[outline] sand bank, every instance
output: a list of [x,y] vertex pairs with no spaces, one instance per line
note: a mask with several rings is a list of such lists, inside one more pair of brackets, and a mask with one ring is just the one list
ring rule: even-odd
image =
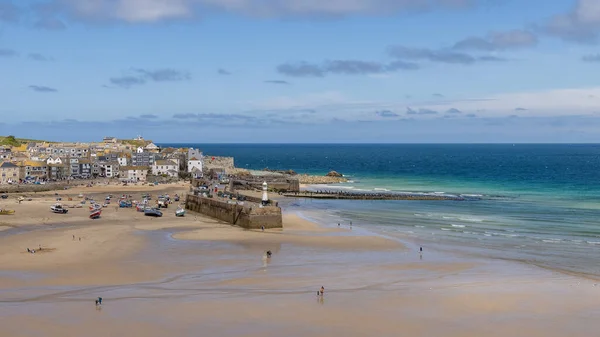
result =
[[286,214],[283,219],[284,223],[283,230],[267,230],[263,232],[259,230],[246,230],[236,227],[221,224],[192,231],[178,233],[172,236],[177,239],[186,240],[241,242],[266,245],[279,244],[289,244],[336,249],[357,249],[370,250],[393,249],[404,249],[400,242],[373,235],[325,235],[325,233],[339,233],[348,231],[333,229],[324,229],[293,214]]
[[[183,218],[174,217],[174,207],[167,209],[163,218],[148,218],[130,209],[107,208],[99,220],[86,219],[87,211],[76,209],[65,216],[49,214],[48,207],[54,200],[51,194],[28,203],[14,204],[17,212],[0,236],[0,336],[73,336],[142,335],[148,337],[171,335],[182,336],[279,336],[292,334],[296,336],[410,336],[489,337],[521,336],[534,337],[593,336],[600,326],[593,318],[600,313],[599,287],[586,280],[508,262],[452,256],[451,252],[437,253],[432,246],[422,255],[405,247],[398,241],[346,228],[323,228],[294,214],[284,215],[284,230],[253,231],[241,229],[190,213]],[[124,191],[119,187],[93,190],[97,196]],[[100,295],[105,299],[102,308],[94,306],[94,299]],[[325,286],[326,294],[323,298],[314,295],[319,286]],[[162,190],[173,194],[184,187],[172,186]],[[41,244],[43,253],[27,253],[26,248],[39,248]],[[262,258],[267,249],[275,253],[271,259]]]

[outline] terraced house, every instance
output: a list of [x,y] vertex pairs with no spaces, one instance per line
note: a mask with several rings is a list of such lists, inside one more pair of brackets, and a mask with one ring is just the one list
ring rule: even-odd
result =
[[44,180],[48,178],[48,165],[43,161],[38,161],[26,160],[22,166],[24,170],[24,177],[26,178],[38,180]]
[[166,175],[170,177],[177,177],[178,175],[178,165],[174,162],[170,160],[158,160],[151,166],[152,174],[155,175]]
[[120,173],[119,178],[131,181],[142,181],[140,182],[146,181],[148,170],[151,168],[147,166],[126,166],[120,168]]
[[17,183],[19,180],[19,167],[16,165],[12,163],[8,162],[0,162],[0,184],[4,184]]

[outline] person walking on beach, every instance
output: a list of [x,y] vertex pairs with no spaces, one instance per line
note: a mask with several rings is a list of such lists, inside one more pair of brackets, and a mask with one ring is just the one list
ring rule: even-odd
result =
[[261,229],[264,233],[265,227],[264,226],[261,226]]
[[324,290],[325,290],[323,286],[322,286],[318,292],[317,290],[317,295],[322,297],[323,295],[324,297]]
[[424,253],[423,252],[423,248],[421,246],[420,248],[420,254]]
[[102,297],[98,297],[98,302],[101,306],[102,302]]

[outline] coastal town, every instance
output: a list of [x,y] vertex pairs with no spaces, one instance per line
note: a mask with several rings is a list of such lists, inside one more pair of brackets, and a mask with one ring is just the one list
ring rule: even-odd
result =
[[101,178],[116,179],[122,182],[145,182],[151,177],[178,179],[193,177],[201,178],[205,161],[202,152],[192,149],[161,148],[151,141],[139,136],[132,139],[122,140],[112,137],[105,137],[102,141],[86,143],[76,142],[72,143],[60,142],[21,142],[12,146],[8,145],[0,145],[0,184],[42,184],[58,181]]
[[65,183],[76,182],[84,183],[100,179],[104,181],[113,181],[123,183],[139,183],[172,182],[182,180],[199,179],[209,175],[210,179],[225,180],[229,177],[236,176],[246,177],[240,186],[261,184],[265,179],[273,182],[273,186],[285,191],[299,191],[299,184],[318,184],[347,182],[343,175],[333,172],[323,176],[313,176],[298,174],[292,171],[276,171],[268,170],[254,171],[236,168],[234,164],[234,158],[211,155],[205,155],[200,149],[186,148],[160,147],[153,142],[140,136],[130,139],[118,139],[114,137],[106,137],[100,142],[69,142],[19,141],[12,136],[3,138],[0,147],[0,185],[13,185],[20,186],[30,184],[41,185],[61,182]]

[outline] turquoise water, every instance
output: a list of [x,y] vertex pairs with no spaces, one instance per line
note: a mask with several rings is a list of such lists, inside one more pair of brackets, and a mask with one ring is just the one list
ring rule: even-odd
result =
[[[253,169],[292,169],[302,173],[323,174],[334,169],[351,179],[350,183],[319,188],[379,191],[432,192],[481,196],[481,200],[460,202],[454,201],[331,201],[299,200],[290,205],[292,209],[319,210],[325,214],[322,221],[328,224],[335,224],[340,221],[406,237],[420,244],[504,259],[513,259],[557,269],[600,276],[600,227],[597,219],[600,213],[600,144],[562,144],[442,145],[379,145],[375,144],[345,145],[275,145],[193,144],[209,155],[234,156],[238,167]],[[177,144],[186,147],[192,144]]]

